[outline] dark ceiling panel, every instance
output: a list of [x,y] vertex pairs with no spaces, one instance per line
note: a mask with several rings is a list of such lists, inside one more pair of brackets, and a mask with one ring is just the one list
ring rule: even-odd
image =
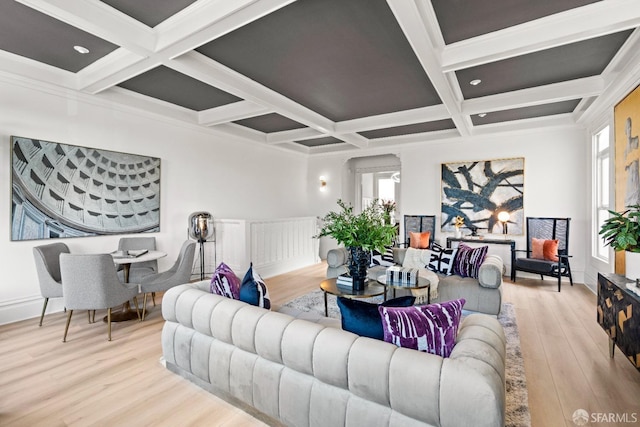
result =
[[454,129],[455,125],[451,119],[445,119],[443,120],[407,125],[369,131],[359,132],[359,134],[367,138],[371,139],[395,136],[419,133],[431,132],[436,131],[450,129]]
[[432,4],[441,28],[442,34],[446,44],[449,44],[495,31],[557,13],[600,1],[599,0],[473,0],[431,0]]
[[[118,46],[14,1],[3,1],[0,16],[0,49],[65,70],[75,73],[115,50]],[[74,45],[80,45],[90,50],[88,54],[80,54],[73,49]]]
[[306,126],[288,118],[275,113],[273,113],[264,115],[241,120],[235,121],[234,123],[256,130],[266,133],[278,132],[302,128],[306,127]]
[[241,99],[230,94],[164,66],[160,66],[119,84],[120,87],[193,110],[200,111],[239,101]]
[[474,125],[479,125],[517,120],[554,115],[573,112],[580,100],[570,100],[561,102],[527,107],[501,111],[497,111],[489,113],[484,117],[480,117],[477,115],[470,116]]
[[344,142],[334,137],[323,137],[321,138],[311,139],[298,141],[294,141],[297,143],[303,145],[307,147],[313,147],[329,145],[338,144],[344,144]]
[[385,0],[299,0],[294,3],[232,32],[197,49],[201,53],[235,70],[334,121],[339,121],[438,104],[440,100],[405,37]]
[[[629,30],[529,54],[456,71],[457,78],[465,99],[473,98],[565,81],[597,75],[603,71],[630,35],[632,30]],[[468,84],[475,79],[481,79],[482,83],[476,86]]]
[[101,0],[105,3],[125,14],[128,15],[150,27],[154,27],[168,18],[187,7],[197,0],[137,0],[133,1],[129,0]]

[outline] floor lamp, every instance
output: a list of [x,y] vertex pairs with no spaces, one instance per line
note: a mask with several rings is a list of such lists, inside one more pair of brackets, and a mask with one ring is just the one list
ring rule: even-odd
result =
[[208,237],[213,236],[214,231],[213,222],[213,218],[211,214],[207,212],[194,212],[189,217],[189,236],[199,242],[200,275],[200,280],[204,280],[205,263],[204,258],[204,242],[206,242]]

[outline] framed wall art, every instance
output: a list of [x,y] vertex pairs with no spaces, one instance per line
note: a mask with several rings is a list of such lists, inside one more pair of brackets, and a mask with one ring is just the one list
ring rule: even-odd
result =
[[[614,107],[615,164],[615,211],[622,212],[628,206],[640,204],[640,169],[639,165],[640,157],[639,139],[640,131],[640,85],[632,91]],[[615,261],[615,271],[619,274],[625,274],[625,262],[624,251],[617,251]]]
[[458,216],[462,217],[466,228],[475,228],[481,233],[502,233],[506,229],[498,219],[498,214],[505,211],[510,215],[507,224],[508,234],[523,235],[524,221],[523,203],[524,193],[524,158],[503,159],[448,163],[442,163],[441,168],[441,231],[454,231],[454,219]]
[[12,190],[11,241],[87,236],[157,232],[160,227],[160,158],[151,157],[13,136],[11,140],[11,186]]

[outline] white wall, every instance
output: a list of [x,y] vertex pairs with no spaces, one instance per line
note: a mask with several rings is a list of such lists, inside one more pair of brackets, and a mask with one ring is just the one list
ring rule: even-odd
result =
[[[571,217],[570,249],[574,257],[571,262],[574,279],[579,282],[583,282],[585,267],[585,256],[584,249],[588,242],[590,211],[585,211],[590,185],[587,169],[588,138],[585,131],[575,127],[532,131],[477,137],[461,138],[453,142],[432,142],[395,149],[401,159],[401,189],[402,199],[401,214],[436,214],[440,223],[440,209],[441,163],[519,157],[525,157],[525,193],[524,206],[525,216]],[[335,208],[335,200],[343,195],[339,192],[343,185],[341,177],[342,167],[351,155],[345,153],[321,158],[313,157],[309,162],[309,181],[322,174],[328,177],[328,190],[323,194],[310,188],[310,208],[320,216]],[[515,237],[518,249],[525,249],[525,235]],[[446,235],[438,231],[438,238],[442,240]]]
[[[54,240],[10,242],[10,136],[14,135],[70,144],[87,146],[161,158],[161,232],[155,234],[160,249],[169,254],[160,263],[160,270],[168,268],[176,258],[182,241],[187,238],[187,220],[190,213],[201,210],[210,212],[217,218],[244,218],[261,219],[306,216],[307,212],[307,169],[305,157],[223,136],[191,126],[120,107],[112,107],[108,103],[90,99],[83,95],[67,94],[51,87],[36,88],[32,85],[0,77],[0,145],[1,179],[4,189],[0,193],[0,250],[4,274],[0,287],[0,324],[38,315],[42,305],[31,248]],[[121,235],[62,239],[73,252],[104,252],[114,250]],[[51,310],[61,309],[61,301],[51,301]]]

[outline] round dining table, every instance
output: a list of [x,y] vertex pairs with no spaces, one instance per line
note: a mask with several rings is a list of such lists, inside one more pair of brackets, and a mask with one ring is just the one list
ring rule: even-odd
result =
[[[111,253],[113,260],[116,265],[122,265],[123,268],[124,282],[129,284],[129,277],[131,265],[133,264],[156,260],[168,256],[165,252],[154,250],[150,250],[138,256],[135,251],[131,250],[129,251],[116,251]],[[112,322],[116,322],[132,320],[138,318],[136,311],[131,309],[130,302],[126,302],[120,312],[113,313],[111,320]]]

